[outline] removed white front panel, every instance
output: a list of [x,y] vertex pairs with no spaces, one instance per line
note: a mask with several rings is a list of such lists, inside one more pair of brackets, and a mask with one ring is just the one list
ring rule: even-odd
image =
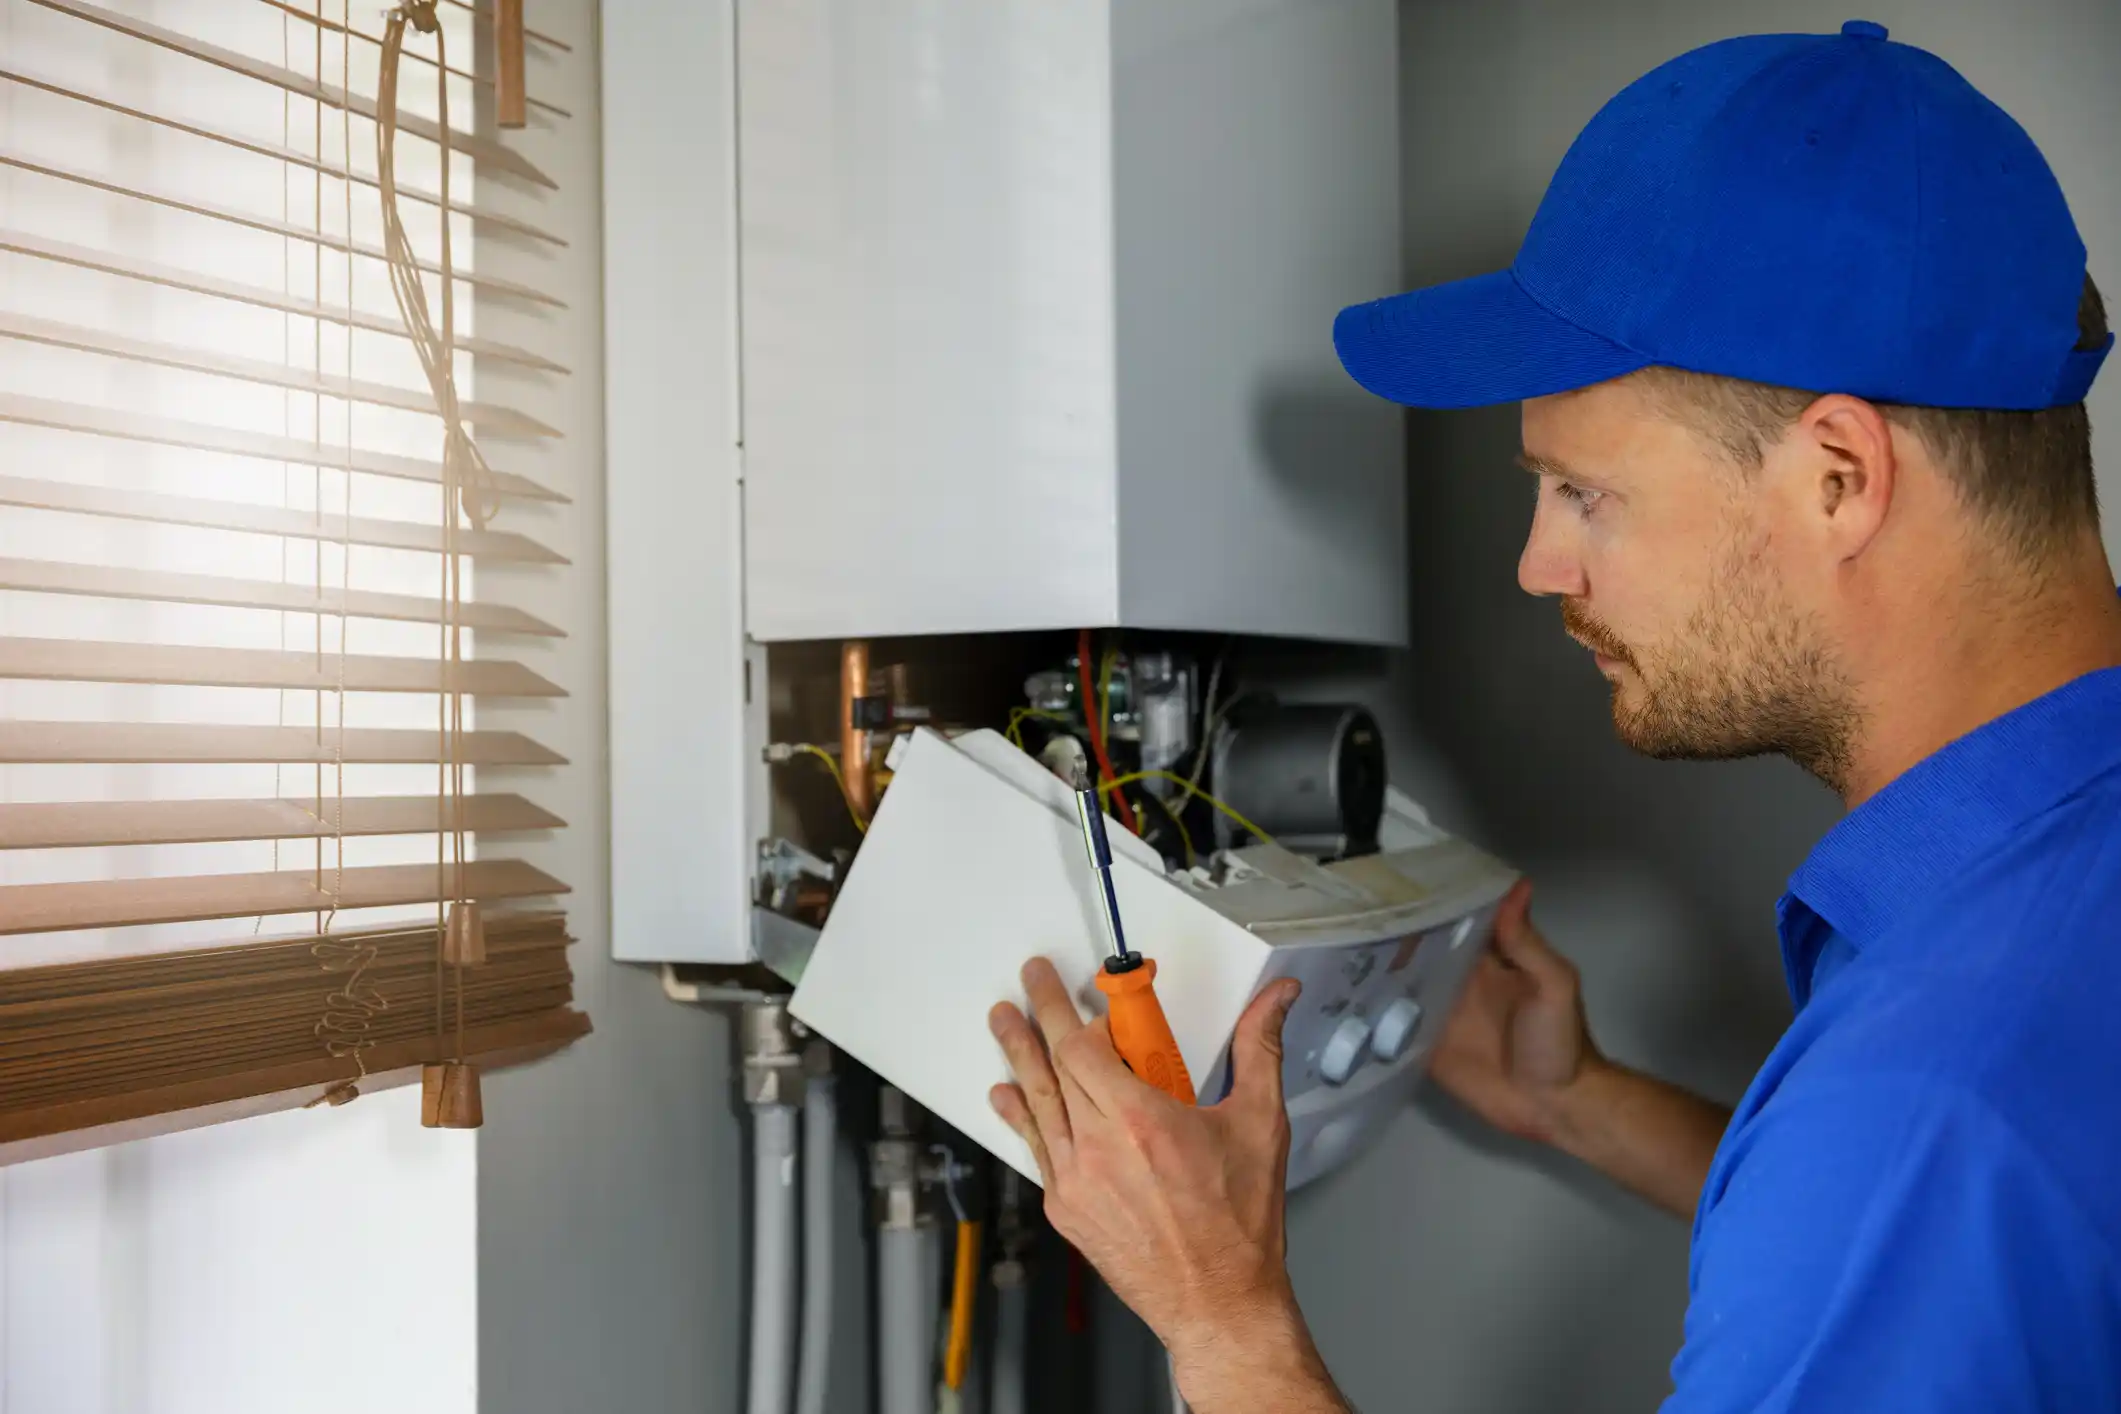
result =
[[[1107,950],[1091,870],[1066,788],[992,732],[951,742],[923,730],[911,742],[790,1003],[795,1017],[1035,1182],[1038,1174],[1028,1149],[990,1108],[988,1090],[1011,1075],[985,1021],[990,1006],[1005,999],[1023,1002],[1018,968],[1033,955],[1046,955],[1086,1007],[1103,1008],[1092,981]],[[1271,953],[1268,945],[1204,906],[1144,860],[1137,842],[1115,838],[1114,884],[1130,934],[1153,943],[1159,995],[1188,1068],[1199,1078],[1213,1068]],[[972,754],[1017,765],[1007,780]]]
[[[1028,1177],[1037,1177],[1029,1151],[993,1112],[987,1094],[1010,1073],[984,1019],[995,1001],[1021,998],[1017,969],[1031,955],[1046,955],[1086,1009],[1103,1009],[1093,981],[1106,947],[1095,884],[1067,787],[992,731],[947,740],[924,730],[914,737],[790,1001],[795,1017]],[[1425,826],[1405,849],[1325,866],[1267,845],[1237,853],[1224,873],[1167,876],[1153,849],[1115,830],[1113,880],[1128,933],[1157,962],[1157,992],[1204,1103],[1222,1099],[1231,1080],[1228,1043],[1247,1002],[1268,978],[1297,977],[1304,987],[1284,1026],[1283,1082],[1293,1133],[1288,1181],[1297,1187],[1349,1160],[1403,1107],[1488,933],[1496,905],[1516,875],[1481,851]]]

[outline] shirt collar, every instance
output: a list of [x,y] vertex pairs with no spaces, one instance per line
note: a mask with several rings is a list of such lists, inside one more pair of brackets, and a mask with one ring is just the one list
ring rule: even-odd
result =
[[2087,674],[1961,737],[1912,767],[1837,824],[1818,844],[1790,881],[1790,893],[1856,948],[1863,948],[1911,906],[1930,898],[2027,822],[2103,773],[2121,766],[2121,667]]

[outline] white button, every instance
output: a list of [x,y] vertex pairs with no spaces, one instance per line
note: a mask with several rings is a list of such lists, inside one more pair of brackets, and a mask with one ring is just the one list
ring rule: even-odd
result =
[[1419,1028],[1423,1013],[1421,1004],[1410,997],[1401,997],[1387,1006],[1378,1018],[1371,1035],[1371,1049],[1377,1060],[1386,1063],[1395,1062],[1407,1052]]
[[1321,1052],[1319,1064],[1322,1077],[1331,1085],[1343,1084],[1363,1062],[1370,1033],[1369,1024],[1358,1016],[1349,1016],[1339,1023],[1329,1037]]

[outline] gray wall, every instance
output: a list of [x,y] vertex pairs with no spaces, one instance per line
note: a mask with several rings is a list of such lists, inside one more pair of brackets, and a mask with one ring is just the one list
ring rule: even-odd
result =
[[[604,576],[601,261],[595,0],[544,0],[531,23],[575,45],[571,55],[529,46],[530,91],[574,113],[564,125],[540,116],[509,140],[560,183],[555,196],[527,196],[499,183],[479,196],[507,210],[515,203],[572,243],[561,255],[481,229],[475,251],[478,269],[554,288],[568,303],[564,312],[536,311],[500,298],[478,301],[479,332],[552,353],[575,371],[557,380],[486,363],[477,370],[480,393],[533,407],[567,435],[559,442],[508,445],[506,466],[569,493],[574,505],[536,525],[514,522],[573,561],[565,576],[519,574],[505,596],[567,631],[566,639],[509,644],[571,694],[564,708],[480,703],[480,726],[519,729],[561,751],[573,764],[561,773],[481,772],[481,787],[520,790],[567,819],[569,828],[525,849],[524,856],[568,881],[577,1004],[592,1016],[596,1032],[560,1056],[488,1079],[478,1157],[479,1408],[497,1414],[574,1414],[582,1410],[717,1411],[739,1408],[743,1360],[744,1154],[728,1015],[669,1003],[653,970],[613,963],[610,950]],[[481,565],[481,589],[506,570]]]
[[[535,19],[577,43],[573,63],[551,65],[533,49],[532,84],[577,112],[573,125],[514,138],[580,199],[561,202],[579,275],[566,292],[574,378],[539,395],[569,441],[510,463],[570,490],[574,516],[539,533],[575,560],[575,593],[533,608],[574,635],[537,666],[574,693],[566,733],[542,719],[518,723],[581,762],[560,799],[526,786],[573,823],[537,861],[575,883],[578,989],[599,1030],[565,1057],[489,1082],[479,1190],[481,1408],[501,1414],[598,1409],[716,1413],[740,1407],[744,1277],[741,1134],[725,1020],[665,1002],[651,973],[608,961],[601,602],[602,553],[593,0],[548,0]],[[1617,1055],[1731,1099],[1787,1018],[1770,917],[1783,878],[1838,812],[1826,795],[1779,762],[1696,768],[1637,762],[1611,741],[1601,683],[1558,632],[1553,608],[1518,593],[1513,566],[1530,507],[1527,479],[1513,468],[1515,412],[1416,416],[1408,425],[1414,648],[1374,677],[1313,687],[1367,695],[1389,727],[1396,774],[1455,827],[1520,863],[1539,881],[1538,918],[1584,968],[1599,1038]],[[1296,1281],[1335,1370],[1364,1409],[1442,1414],[1649,1411],[1660,1398],[1683,1311],[1686,1230],[1589,1177],[1478,1132],[1433,1099],[1409,1114],[1364,1162],[1298,1196],[1292,1216]],[[1565,144],[1605,97],[1657,61],[1714,36],[1772,27],[1832,28],[1848,15],[1823,5],[1659,0],[1488,0],[1402,6],[1407,283],[1431,282],[1505,265]],[[2121,122],[2121,11],[2108,0],[1876,0],[1868,13],[1956,62],[2031,128],[2063,175],[2105,288],[2121,294],[2121,166],[2101,157]],[[1146,1353],[1099,1361],[1110,1414],[1155,1407]],[[859,1410],[868,1332],[850,1291],[837,1404]],[[2110,375],[2096,408],[2109,465],[2121,458],[2121,381]],[[481,307],[481,331],[507,339],[520,310]],[[482,240],[480,264],[503,274],[522,252]],[[1111,1356],[1131,1348],[1115,1317]],[[851,1174],[842,1211],[859,1211]]]
[[[557,291],[568,305],[557,313],[485,298],[475,308],[480,333],[551,353],[575,371],[557,380],[486,363],[477,369],[479,392],[532,408],[567,434],[558,442],[509,444],[504,465],[570,494],[573,505],[538,522],[511,521],[573,561],[564,576],[481,565],[481,586],[566,630],[565,640],[514,640],[509,650],[569,690],[566,705],[479,703],[479,726],[518,729],[564,753],[572,764],[561,773],[482,771],[482,788],[522,791],[568,820],[569,829],[524,845],[520,855],[568,881],[577,1005],[592,1016],[596,1032],[559,1056],[488,1079],[478,1155],[478,1406],[489,1414],[722,1414],[742,1408],[746,1343],[748,1161],[731,1009],[679,1006],[663,996],[657,970],[612,961],[609,860],[599,102],[596,0],[538,0],[530,23],[573,44],[567,56],[533,43],[528,52],[530,92],[574,113],[564,125],[534,114],[531,127],[506,138],[560,183],[557,196],[518,192],[499,182],[479,196],[505,210],[517,205],[572,243],[562,255],[482,229],[474,252],[478,269]],[[861,1172],[851,1139],[842,1154],[834,1410],[864,1411],[868,1350]]]
[[[1409,417],[1413,646],[1372,696],[1392,738],[1396,775],[1426,794],[1444,821],[1521,864],[1537,882],[1535,917],[1583,969],[1596,1034],[1614,1054],[1731,1100],[1788,1019],[1771,913],[1785,877],[1839,812],[1825,792],[1779,761],[1696,767],[1634,760],[1611,739],[1602,682],[1559,632],[1554,606],[1521,595],[1513,571],[1531,507],[1529,479],[1513,468],[1515,408]],[[1298,1196],[1291,1219],[1297,1284],[1332,1366],[1362,1408],[1463,1414],[1653,1410],[1665,1390],[1685,1303],[1686,1228],[1569,1166],[1481,1132],[1432,1095],[1360,1165]],[[1949,60],[2026,125],[2059,172],[2109,298],[2121,293],[2121,170],[2110,145],[2121,130],[2121,7],[2108,0],[1871,0],[1870,5],[1752,0],[1410,0],[1402,6],[1406,277],[1410,287],[1506,266],[1566,145],[1607,96],[1661,60],[1719,36],[1772,29],[1830,30],[1858,12]],[[2121,505],[2121,377],[2109,372],[2094,403],[2107,506]]]

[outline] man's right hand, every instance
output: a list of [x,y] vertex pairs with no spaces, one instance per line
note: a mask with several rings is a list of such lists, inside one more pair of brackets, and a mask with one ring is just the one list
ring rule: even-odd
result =
[[1487,1122],[1515,1136],[1551,1144],[1560,1142],[1569,1095],[1588,1069],[1605,1063],[1589,1037],[1577,970],[1548,944],[1529,919],[1530,881],[1520,880],[1501,901],[1489,947],[1475,966],[1430,1063],[1430,1075],[1452,1095]]
[[1577,969],[1550,946],[1529,920],[1530,883],[1521,880],[1502,901],[1488,949],[1477,963],[1429,1066],[1432,1078],[1472,1111],[1505,1132],[1558,1147],[1683,1218],[1692,1213],[1731,1112],[1681,1089],[1607,1061],[1589,1038]]

